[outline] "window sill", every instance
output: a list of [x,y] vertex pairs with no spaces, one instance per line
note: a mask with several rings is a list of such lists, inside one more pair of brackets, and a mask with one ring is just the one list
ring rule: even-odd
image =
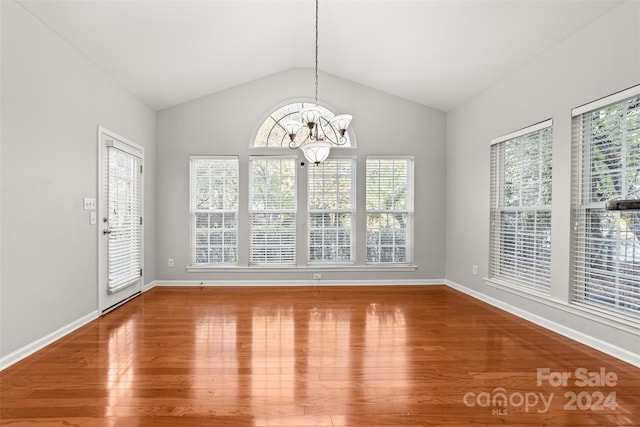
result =
[[253,273],[258,272],[412,272],[417,270],[417,265],[409,264],[395,264],[393,265],[329,265],[285,266],[232,266],[228,265],[220,266],[211,265],[201,266],[187,266],[186,271],[190,273],[223,272],[249,272]]

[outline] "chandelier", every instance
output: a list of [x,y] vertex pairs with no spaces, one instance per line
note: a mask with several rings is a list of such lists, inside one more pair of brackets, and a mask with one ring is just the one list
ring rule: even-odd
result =
[[[301,121],[289,121],[283,125],[290,139],[289,147],[293,149],[300,148],[308,161],[317,165],[327,159],[332,146],[341,146],[347,142],[346,131],[352,119],[351,115],[346,114],[338,115],[330,119],[325,118],[317,107],[318,91],[318,0],[315,0],[315,106],[303,108],[300,112]],[[309,131],[301,132],[306,127]],[[330,138],[331,133],[336,138]]]

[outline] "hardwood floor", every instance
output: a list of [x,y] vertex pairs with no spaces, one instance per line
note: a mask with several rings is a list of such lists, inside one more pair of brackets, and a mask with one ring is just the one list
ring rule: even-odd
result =
[[[395,287],[155,288],[0,373],[0,423],[9,426],[311,426],[522,425],[539,426],[594,425],[640,425],[640,369],[632,366],[529,323],[444,286],[399,286]],[[571,373],[566,385],[554,383],[563,372]],[[582,377],[587,377],[594,385],[583,385]]]

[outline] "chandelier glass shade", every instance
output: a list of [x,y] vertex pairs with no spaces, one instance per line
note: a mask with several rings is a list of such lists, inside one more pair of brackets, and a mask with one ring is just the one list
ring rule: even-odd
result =
[[[348,140],[345,134],[352,119],[352,115],[344,114],[328,119],[324,117],[317,104],[318,92],[318,0],[315,0],[315,22],[316,26],[315,37],[315,106],[303,108],[300,112],[300,121],[289,121],[283,125],[290,139],[289,146],[293,149],[300,148],[303,152],[308,161],[317,165],[326,160],[332,146],[344,146]],[[304,136],[300,136],[302,128],[308,129]],[[334,135],[333,139],[330,135]]]
[[319,141],[314,141],[308,142],[301,147],[302,150],[305,156],[308,161],[317,165],[321,163],[326,160],[330,152],[331,144],[327,141],[321,140]]

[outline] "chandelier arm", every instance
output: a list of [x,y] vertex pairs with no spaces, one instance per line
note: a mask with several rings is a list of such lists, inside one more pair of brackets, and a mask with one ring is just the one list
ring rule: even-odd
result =
[[[322,140],[323,141],[329,142],[331,144],[335,146],[341,146],[345,144],[346,142],[346,138],[339,138],[337,141],[333,139],[329,136],[325,134],[325,135]],[[343,139],[344,139],[344,141],[340,141]]]
[[309,137],[309,135],[307,135],[302,141],[298,142],[295,141],[297,140],[290,140],[289,143],[289,148],[292,149],[296,149],[300,148],[306,143],[310,141],[312,141]]

